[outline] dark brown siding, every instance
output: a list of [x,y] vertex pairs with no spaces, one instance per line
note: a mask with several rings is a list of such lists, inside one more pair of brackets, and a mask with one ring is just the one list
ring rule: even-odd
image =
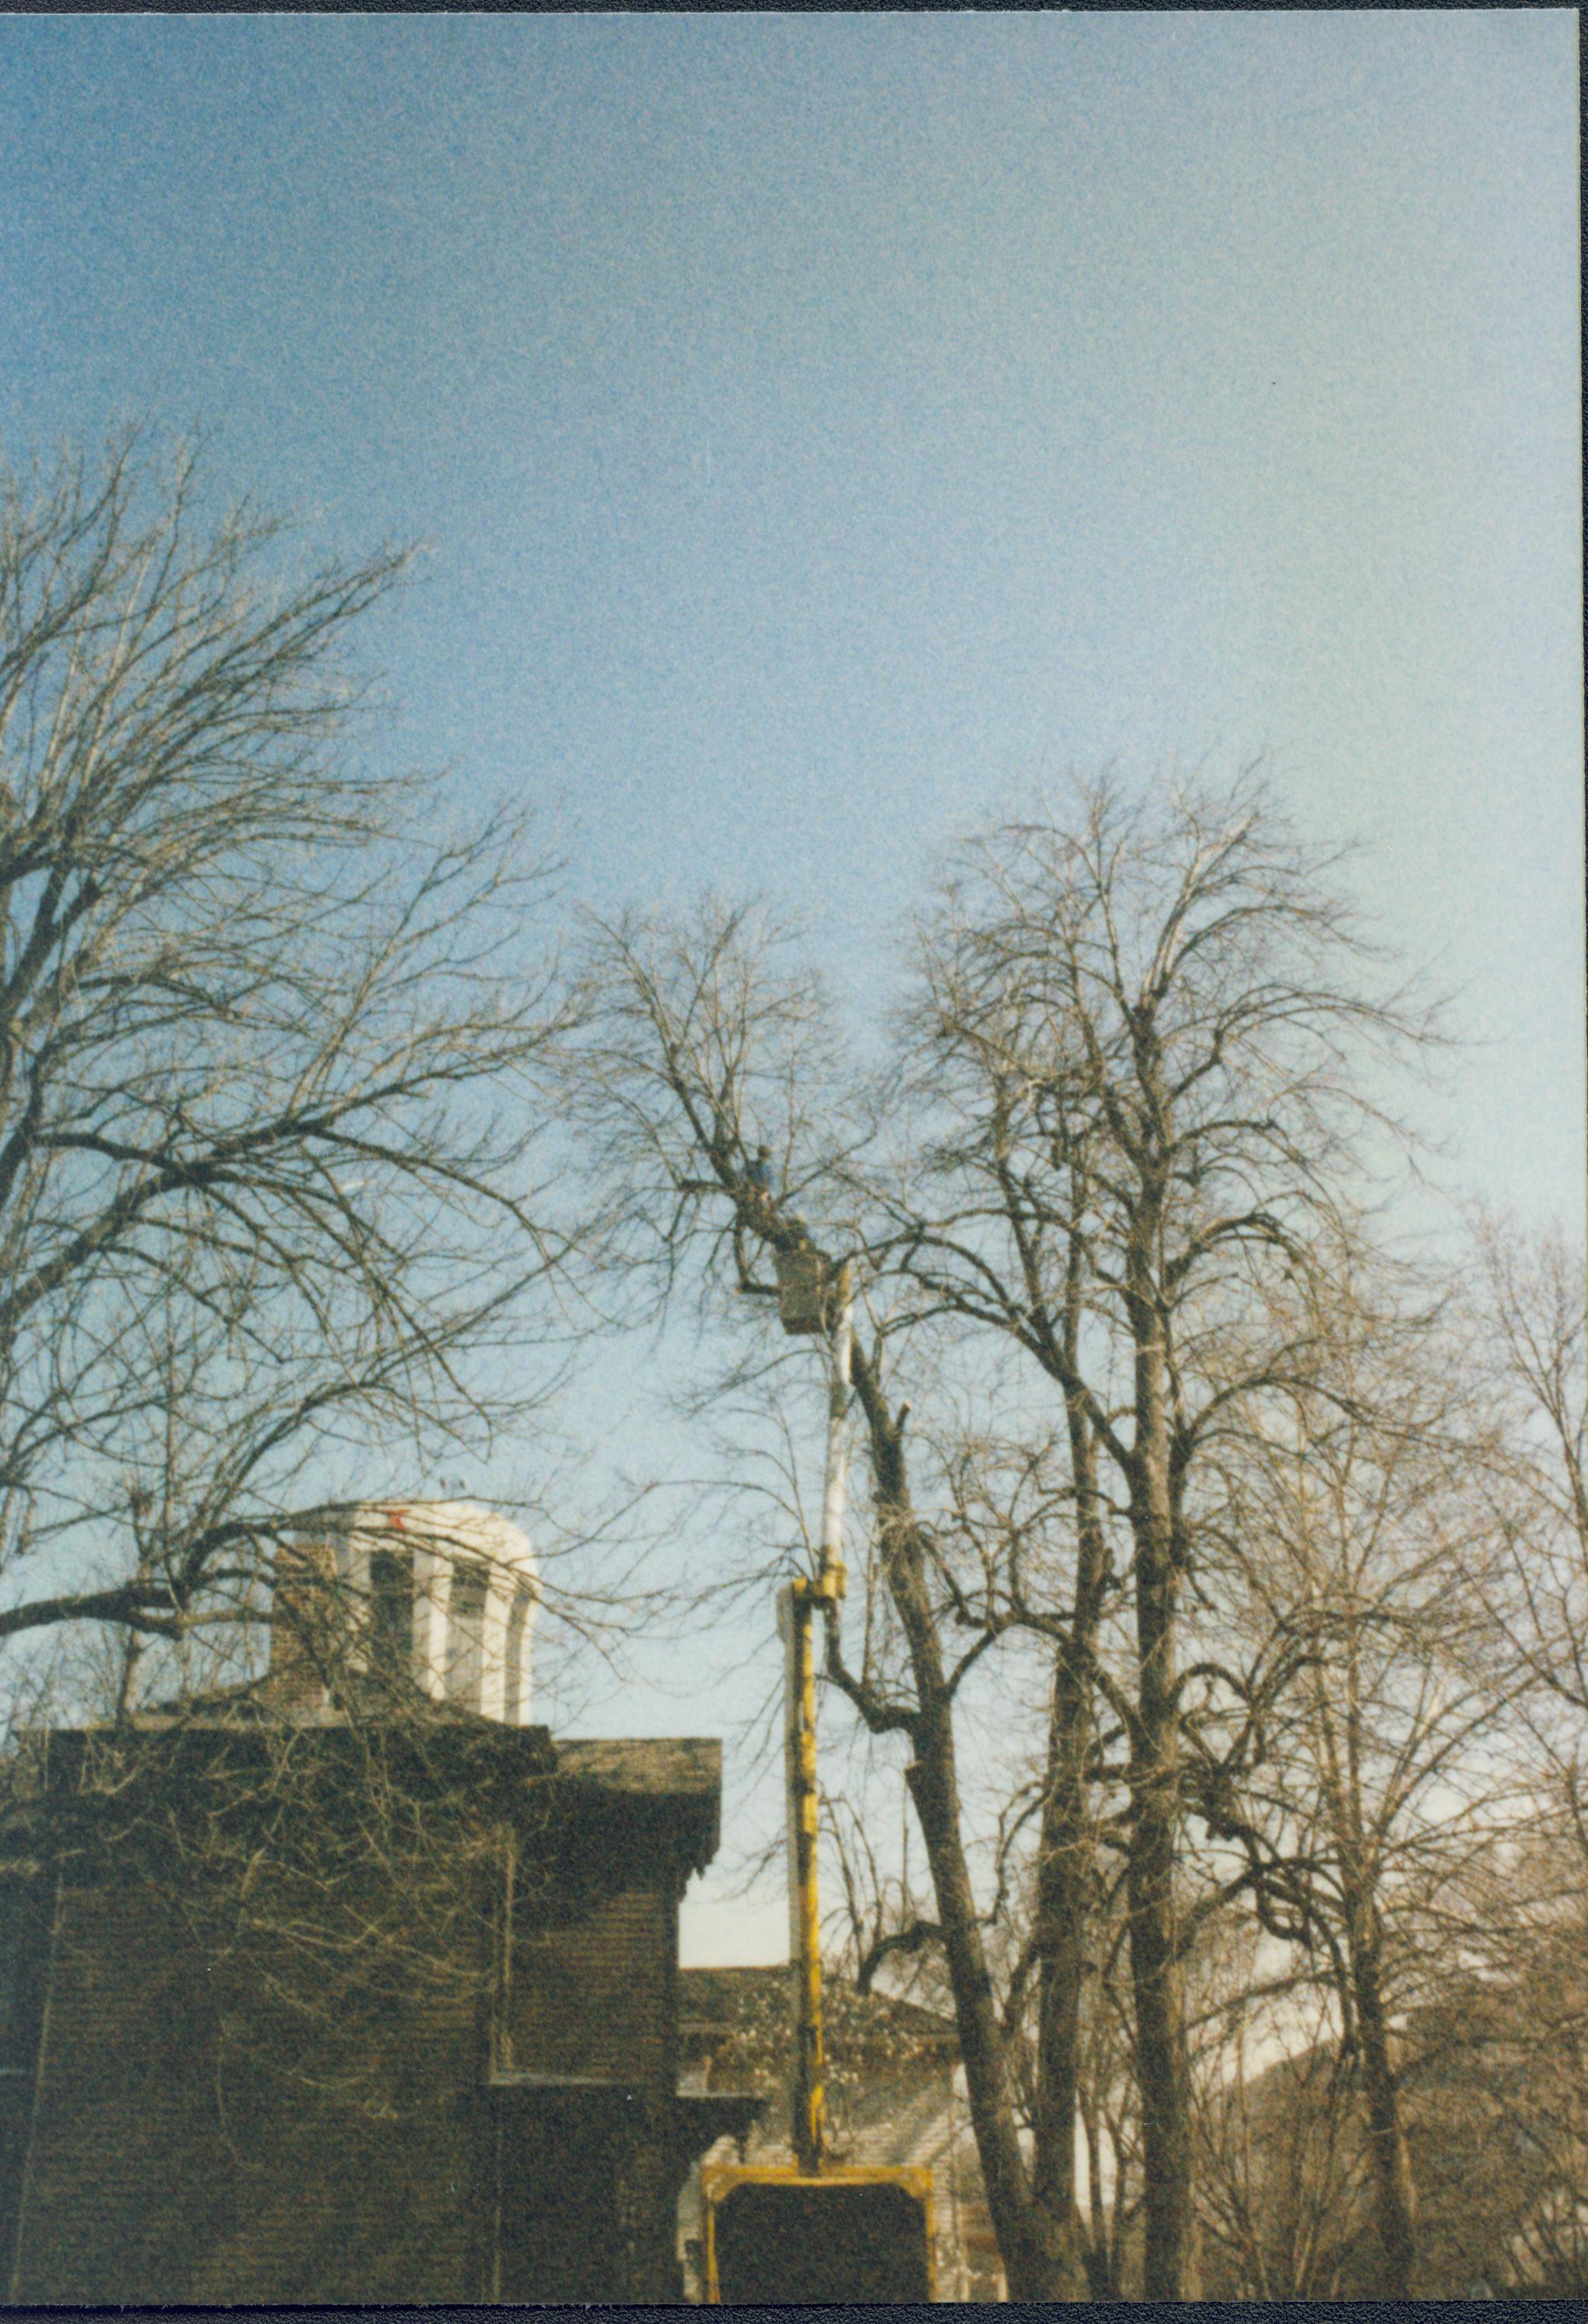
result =
[[640,2088],[672,2088],[669,1961],[678,1916],[670,1897],[655,1887],[632,1886],[593,1900],[579,1919],[550,1924],[521,1922],[516,1934],[509,2052],[502,2062],[515,2071],[592,2077]]
[[472,2017],[448,2026],[436,2014],[407,2029],[405,2066],[424,2088],[399,2121],[372,2119],[227,2049],[219,2027],[222,1999],[176,1918],[155,1894],[141,1889],[69,1895],[63,1912],[15,2292],[21,2301],[334,2301],[475,2298],[483,2223],[473,2202],[481,2102]]
[[[206,1962],[173,1904],[155,1888],[107,1882],[64,1896],[14,2295],[25,2303],[466,2302],[490,2298],[494,2279],[510,2299],[666,2297],[679,2163],[669,2143],[676,2034],[677,1873],[651,1839],[606,1829],[556,1918],[548,1910],[558,1883],[539,1879],[536,1920],[518,1929],[507,2030],[496,2061],[519,2076],[568,2076],[616,2086],[580,2101],[522,2080],[492,2091],[490,2037],[477,1995],[411,2006],[386,2021],[376,2079],[358,2107],[311,2088],[313,2056],[286,2058],[259,1996],[268,1960]],[[494,2280],[499,2171],[507,2246]]]

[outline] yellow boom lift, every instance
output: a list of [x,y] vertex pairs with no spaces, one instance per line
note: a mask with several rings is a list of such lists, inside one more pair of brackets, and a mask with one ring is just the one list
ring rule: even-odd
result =
[[795,1579],[780,1593],[779,1618],[785,1647],[785,1755],[794,2062],[791,2099],[793,2166],[714,2167],[702,2172],[706,2299],[712,2304],[862,2304],[928,2301],[934,2296],[930,2173],[917,2168],[834,2165],[827,2155],[817,1856],[818,1808],[816,1721],[815,1622],[835,1618],[846,1585],[842,1553],[853,1321],[853,1280],[847,1264],[833,1276],[818,1254],[807,1246],[779,1256],[780,1318],[786,1332],[821,1334],[827,1356],[828,1414],[822,1535],[817,1575]]

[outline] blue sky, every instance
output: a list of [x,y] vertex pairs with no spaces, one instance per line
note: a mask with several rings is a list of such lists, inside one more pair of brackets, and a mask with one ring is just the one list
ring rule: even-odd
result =
[[221,466],[337,545],[422,540],[422,582],[374,642],[401,700],[403,748],[454,768],[462,790],[522,789],[549,801],[578,893],[600,904],[686,896],[703,877],[804,913],[858,990],[943,839],[1040,780],[1115,756],[1129,769],[1269,753],[1279,788],[1318,835],[1361,837],[1362,899],[1407,952],[1464,991],[1475,1048],[1427,1119],[1451,1143],[1445,1183],[1577,1225],[1583,1162],[1575,18],[1566,11],[1163,14],[0,18],[0,439],[13,455],[137,411],[219,427]]

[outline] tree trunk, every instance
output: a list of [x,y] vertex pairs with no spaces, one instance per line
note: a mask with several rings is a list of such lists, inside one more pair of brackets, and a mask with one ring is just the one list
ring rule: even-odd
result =
[[907,1781],[928,1855],[956,2015],[970,2110],[991,2217],[1012,2301],[1043,2301],[1064,2296],[1049,2288],[1053,2278],[1035,2233],[1027,2165],[1020,2151],[1003,2043],[961,1839],[950,1721],[946,1716],[924,1720]]
[[1127,1878],[1132,1987],[1136,2012],[1136,2063],[1141,2109],[1144,2227],[1144,2298],[1168,2301],[1195,2297],[1188,2073],[1174,1898],[1176,1806],[1173,1795],[1173,1774],[1147,1743],[1134,1776],[1134,1824]]
[[1087,2297],[1076,2195],[1076,2135],[1082,1995],[1093,1877],[1094,1843],[1086,1797],[1086,1759],[1092,1731],[1090,1692],[1073,1655],[1061,1650],[1056,1660],[1046,1792],[1039,1837],[1036,1941],[1039,1983],[1033,2153],[1033,2230],[1051,2288],[1038,2296],[1052,2301],[1077,2301]]
[[[1033,2167],[1035,2228],[1052,2288],[1044,2296],[1051,2300],[1082,2300],[1090,2296],[1076,2189],[1081,2006],[1095,1878],[1095,1840],[1088,1798],[1088,1764],[1094,1735],[1094,1692],[1086,1661],[1101,1617],[1107,1563],[1097,1485],[1095,1441],[1080,1398],[1072,1389],[1065,1398],[1076,1510],[1076,1567],[1072,1635],[1056,1652],[1045,1795],[1039,1837],[1035,1943],[1039,1975]],[[1064,1323],[1067,1377],[1076,1378],[1079,1306],[1079,1253],[1072,1244]]]
[[1155,1237],[1151,1219],[1139,1220],[1131,1257],[1129,1304],[1135,1346],[1135,1434],[1130,1480],[1130,1517],[1134,1546],[1139,1716],[1131,1750],[1131,1827],[1127,1886],[1142,2134],[1145,2298],[1174,2301],[1196,2296],[1189,2088],[1175,1884],[1179,1821],[1178,1706],[1176,1686],[1178,1582],[1170,1478],[1167,1351],[1150,1264]]
[[854,1358],[854,1383],[867,1429],[889,1589],[904,1630],[919,1707],[910,1727],[915,1756],[905,1775],[928,1857],[984,2189],[1011,2299],[1039,2301],[1056,2297],[1033,2226],[1030,2179],[1020,2144],[1001,2026],[962,1835],[951,1695],[947,1687],[937,1625],[927,1590],[921,1542],[908,1489],[900,1434],[872,1367],[857,1347]]
[[1395,2301],[1409,2300],[1416,2257],[1416,2195],[1399,2106],[1399,2079],[1392,2061],[1384,1999],[1380,1939],[1374,1908],[1370,1902],[1353,1913],[1351,1970],[1382,2268],[1380,2296]]

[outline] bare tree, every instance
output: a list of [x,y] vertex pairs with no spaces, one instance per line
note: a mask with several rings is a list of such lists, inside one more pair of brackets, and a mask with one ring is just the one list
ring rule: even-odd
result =
[[1453,1333],[1427,1314],[1395,1314],[1343,1254],[1327,1277],[1304,1286],[1317,1340],[1329,1348],[1311,1388],[1297,1383],[1253,1416],[1230,1466],[1226,1526],[1238,1542],[1258,1629],[1294,1644],[1295,1682],[1268,1712],[1262,1751],[1245,1772],[1242,1803],[1209,1807],[1217,1827],[1247,1847],[1258,1901],[1270,1932],[1303,1950],[1320,1986],[1334,1996],[1334,2041],[1362,2106],[1381,2297],[1409,2298],[1417,2274],[1417,2199],[1407,2125],[1406,2083],[1417,2063],[1408,2015],[1452,1973],[1463,1952],[1463,1877],[1516,1818],[1520,1776],[1501,1729],[1516,1693],[1497,1648],[1498,1545],[1481,1486],[1493,1450],[1473,1392],[1472,1366]]
[[1319,1991],[1306,1961],[1273,1963],[1271,1941],[1255,1914],[1231,1915],[1212,1925],[1194,1963],[1193,2078],[1198,2153],[1197,2196],[1204,2245],[1205,2297],[1270,2301],[1341,2298],[1359,2284],[1346,2271],[1367,2231],[1359,2202],[1364,2160],[1358,2092],[1327,1990]]
[[[1311,1346],[1271,1334],[1266,1287],[1285,1270],[1306,1272],[1340,1221],[1374,1105],[1368,1063],[1429,1029],[1405,995],[1372,993],[1372,957],[1334,889],[1334,860],[1297,843],[1252,787],[1134,810],[1107,784],[1081,795],[1064,821],[1005,826],[972,849],[922,934],[917,986],[890,1083],[862,1099],[836,1066],[814,981],[771,975],[766,945],[743,914],[710,913],[691,936],[634,924],[609,930],[595,969],[603,1031],[586,1059],[595,1121],[669,1286],[698,1250],[705,1286],[775,1296],[773,1273],[857,1266],[867,1304],[852,1376],[867,1460],[869,1554],[878,1582],[858,1663],[830,1628],[827,1675],[875,1735],[903,1738],[991,2209],[1015,2297],[1075,2296],[1082,2249],[1073,2158],[1087,1926],[1098,1885],[1099,1787],[1122,1786],[1107,1844],[1124,1851],[1141,2135],[1147,2296],[1183,2297],[1194,2281],[1190,2099],[1182,1990],[1184,1831],[1196,1798],[1182,1746],[1190,1685],[1223,1692],[1235,1746],[1289,1670],[1181,1666],[1185,1600],[1196,1587],[1205,1455],[1245,1404],[1311,1365]],[[1025,1815],[1034,1885],[1027,1956],[1010,1964],[1011,1997],[1038,1996],[1036,2070],[1016,2072],[967,1824],[959,1753],[966,1705],[995,1655],[1044,1661],[1042,1772]],[[1001,1364],[1006,1423],[967,1487],[956,1431],[898,1396],[938,1394],[944,1362],[983,1389]],[[1128,1655],[1113,1651],[1129,1591]]]
[[[1401,2001],[1394,2063],[1395,2112],[1416,2200],[1416,2284],[1425,2299],[1460,2297],[1480,2278],[1498,2292],[1581,2299],[1588,2275],[1588,2126],[1584,2120],[1583,1926],[1581,1886],[1563,1894],[1557,1849],[1512,1838],[1475,1853],[1459,1875],[1461,1914],[1405,1974],[1416,1941],[1395,1898],[1387,1915],[1393,1988]],[[1342,2034],[1342,2010],[1303,1952],[1273,1969],[1252,1962],[1203,2032],[1197,2083],[1201,2210],[1209,2246],[1209,2296],[1361,2300],[1382,2296],[1380,2163],[1373,2150],[1362,2049]]]
[[[773,934],[745,914],[708,906],[690,931],[632,922],[605,931],[591,968],[598,1025],[584,1057],[584,1111],[630,1202],[628,1252],[655,1262],[666,1296],[697,1260],[703,1291],[776,1300],[779,1263],[830,1272],[835,1252],[821,1250],[795,1202],[819,1198],[845,1250],[858,1242],[856,1175],[882,1108],[847,1086],[814,979],[779,973]],[[961,1686],[1005,1626],[1001,1618],[960,1654],[945,1628],[952,1613],[939,1536],[915,1508],[906,1443],[909,1407],[893,1401],[890,1318],[872,1303],[854,1350],[852,1377],[866,1448],[865,1505],[876,1587],[868,1576],[860,1661],[852,1665],[830,1627],[826,1672],[876,1738],[906,1739],[912,1754],[906,1778],[924,1840],[936,1909],[933,1941],[941,1946],[955,2007],[983,2181],[1013,2297],[1074,2296],[1074,2217],[1036,2205],[961,1813],[955,1724]],[[752,1353],[730,1376],[740,1380],[762,1367]]]
[[[1122,1687],[1080,1627],[1072,1641],[1127,1738],[1128,1886],[1145,2175],[1145,2284],[1148,2297],[1184,2297],[1195,2273],[1179,1860],[1186,1803],[1181,1734],[1193,1678],[1219,1683],[1250,1709],[1259,1674],[1181,1668],[1186,1593],[1196,1591],[1203,1462],[1245,1403],[1311,1361],[1307,1342],[1263,1333],[1265,1284],[1315,1267],[1361,1177],[1362,1130],[1386,1118],[1371,1098],[1371,1055],[1403,1049],[1433,1029],[1406,992],[1374,992],[1374,959],[1337,890],[1338,856],[1300,844],[1252,784],[1219,797],[1183,793],[1160,815],[1131,807],[1106,783],[1084,795],[1073,820],[1006,827],[969,850],[925,936],[914,1024],[921,1059],[917,1081],[930,1137],[921,1187],[896,1207],[899,1261],[941,1311],[1013,1342],[1065,1399],[1082,1555],[1109,1475],[1124,1523],[1135,1665]],[[1099,1589],[1119,1572],[1095,1544]]]
[[514,815],[452,831],[435,789],[355,754],[370,702],[350,657],[363,622],[400,578],[401,555],[295,570],[280,528],[245,507],[217,508],[198,456],[126,436],[103,454],[0,479],[0,1562],[7,1583],[0,1637],[90,1619],[171,1642],[257,1607],[262,1577],[302,1507],[359,1491],[358,1468],[400,1440],[424,1458],[484,1438],[521,1393],[496,1359],[522,1349],[522,1294],[567,1256],[570,1237],[531,1178],[530,1148],[545,1121],[535,1077],[564,1019],[543,942],[544,879]]
[[1588,2286],[1588,1901],[1580,1863],[1559,1826],[1520,1831],[1473,1869],[1466,1941],[1418,2027],[1424,2068],[1413,2089],[1412,2142],[1424,2205],[1430,2279],[1462,2287],[1482,2275],[1499,2290],[1512,2287],[1581,2301]]
[[[1310,1383],[1278,1391],[1229,1444],[1228,1554],[1246,1570],[1252,1633],[1306,1645],[1239,1780],[1205,1802],[1214,1828],[1249,1853],[1263,1960],[1206,2038],[1197,2090],[1205,2218],[1220,2288],[1269,2281],[1266,2296],[1457,2296],[1479,2276],[1500,2287],[1573,2292],[1583,2279],[1582,1941],[1585,1886],[1575,1802],[1581,1727],[1574,1701],[1572,1463],[1581,1403],[1580,1290],[1559,1243],[1526,1250],[1489,1226],[1478,1300],[1445,1296],[1440,1315],[1400,1306],[1347,1259],[1304,1287],[1330,1351]],[[1266,2065],[1249,2073],[1239,2033],[1258,1996],[1269,2018]]]
[[1436,2179],[1442,2242],[1459,2250],[1481,2225],[1491,2265],[1520,2284],[1579,2297],[1588,2265],[1588,2127],[1583,2107],[1584,2043],[1588,2032],[1582,1966],[1588,1914],[1588,1287],[1581,1242],[1558,1231],[1529,1234],[1495,1217],[1478,1218],[1470,1311],[1498,1442],[1481,1478],[1482,1504],[1503,1545],[1492,1607],[1503,1631],[1516,1714],[1508,1736],[1523,1801],[1513,1837],[1473,1872],[1463,1955],[1441,1999],[1444,2024],[1469,2070],[1435,2095],[1426,2167]]
[[1554,1233],[1529,1240],[1491,1218],[1479,1221],[1477,1319],[1489,1353],[1486,1382],[1505,1423],[1504,1453],[1491,1475],[1492,1505],[1507,1545],[1510,1585],[1507,1597],[1513,1646],[1528,1680],[1531,1725],[1583,1863],[1588,1864],[1588,1286],[1582,1250]]

